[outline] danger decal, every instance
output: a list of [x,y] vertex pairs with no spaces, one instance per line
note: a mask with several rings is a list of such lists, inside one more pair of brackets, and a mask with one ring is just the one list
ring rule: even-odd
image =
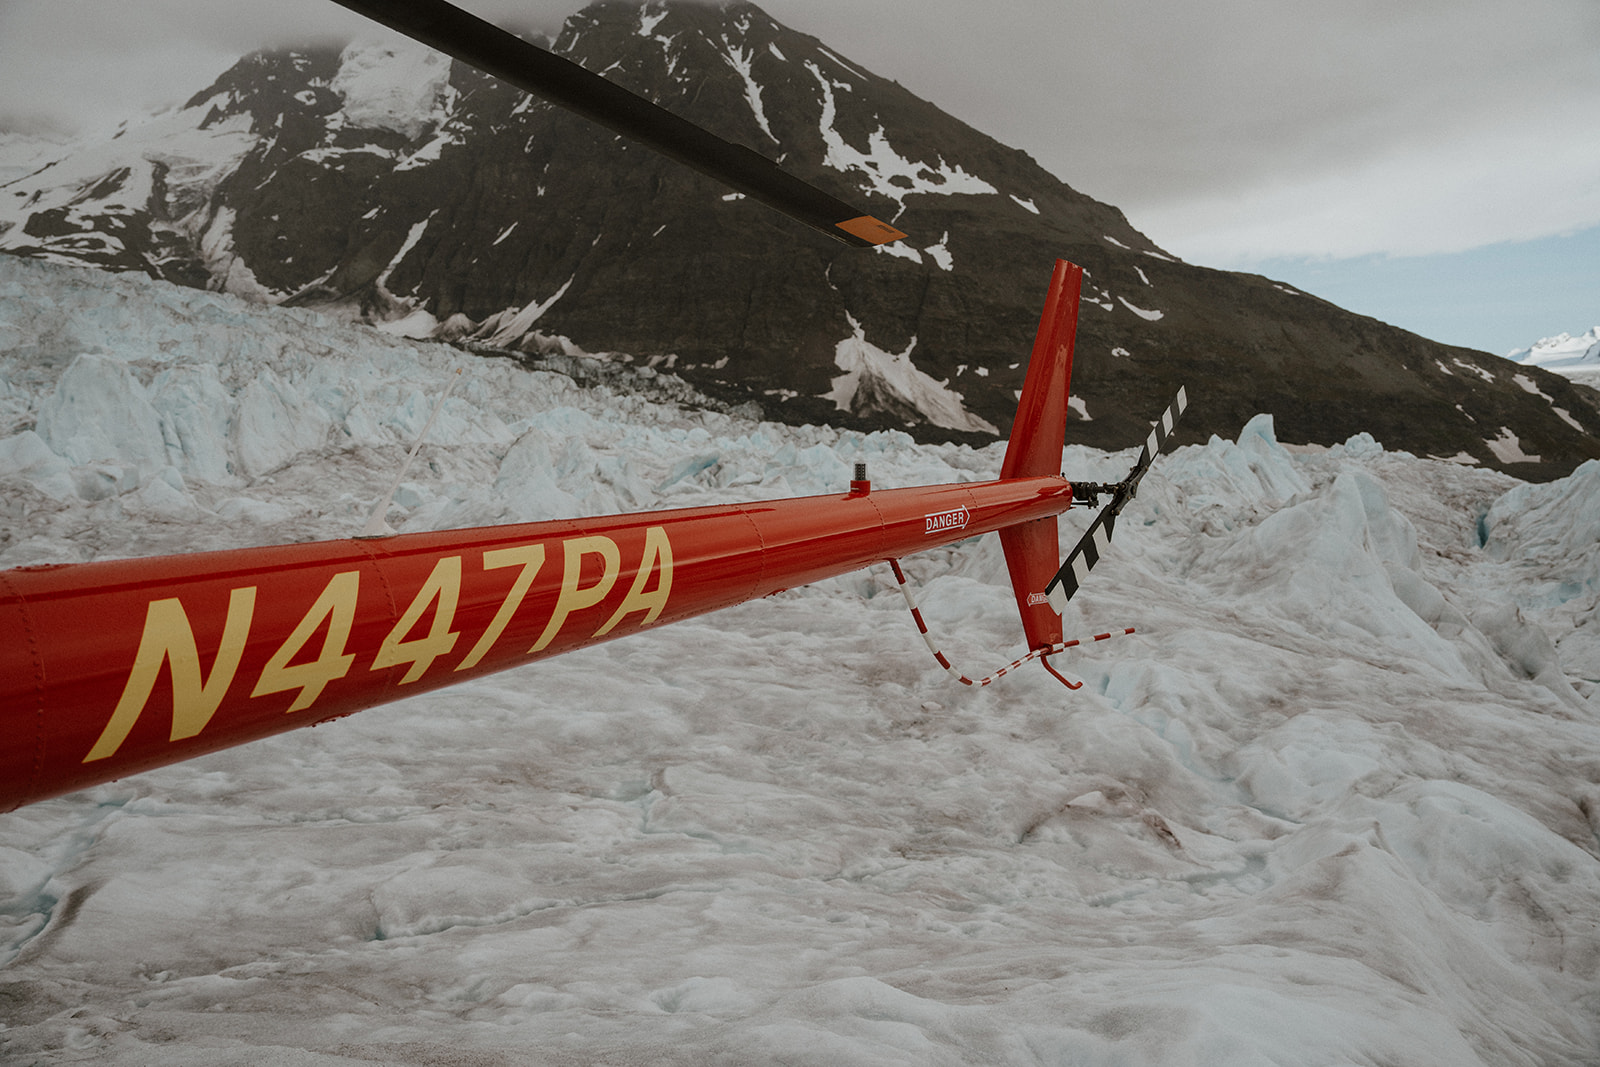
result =
[[925,532],[929,535],[955,530],[964,529],[970,521],[970,515],[966,507],[961,507],[956,509],[932,514],[925,515]]

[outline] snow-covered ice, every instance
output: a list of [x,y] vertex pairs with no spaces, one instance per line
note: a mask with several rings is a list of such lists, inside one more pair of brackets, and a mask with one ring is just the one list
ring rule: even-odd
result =
[[[1600,1060],[1600,464],[1548,485],[1387,451],[1364,434],[1334,449],[1285,450],[1265,418],[1159,460],[1067,617],[1069,634],[1132,624],[1139,634],[1060,659],[1082,691],[1027,669],[977,693],[954,686],[925,651],[883,567],[0,815],[0,1060],[36,1064],[957,1064],[1581,1065]],[[778,426],[614,392],[500,361],[204,292],[0,257],[0,566],[351,535],[388,483],[456,366],[466,368],[388,516],[401,530],[844,490],[859,458],[878,487],[993,477],[1004,449],[914,444],[906,435]],[[928,623],[959,665],[983,672],[1019,654],[1020,626],[994,537],[907,559]],[[1120,478],[1136,455],[1069,447],[1064,469],[1092,481]],[[1065,546],[1086,523],[1076,512],[1062,520]]]

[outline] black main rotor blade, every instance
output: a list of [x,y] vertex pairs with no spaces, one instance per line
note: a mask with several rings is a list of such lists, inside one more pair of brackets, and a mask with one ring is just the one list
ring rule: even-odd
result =
[[641,143],[842,242],[862,247],[893,242],[906,234],[787,173],[770,160],[747,147],[731,143],[583,68],[442,0],[334,0],[341,5],[521,89],[541,97]]

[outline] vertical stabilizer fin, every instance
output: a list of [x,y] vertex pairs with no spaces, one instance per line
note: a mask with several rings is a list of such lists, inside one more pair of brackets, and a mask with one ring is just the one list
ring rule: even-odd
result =
[[[1001,478],[1059,475],[1083,268],[1058,259],[1043,310],[1002,469]],[[1062,619],[1045,598],[1045,589],[1057,570],[1059,559],[1057,518],[1050,516],[999,530],[999,534],[1030,650],[1049,647],[1062,641]]]
[[1002,478],[1059,474],[1066,416],[1083,269],[1064,260],[1057,260],[1038,328],[1001,473]]

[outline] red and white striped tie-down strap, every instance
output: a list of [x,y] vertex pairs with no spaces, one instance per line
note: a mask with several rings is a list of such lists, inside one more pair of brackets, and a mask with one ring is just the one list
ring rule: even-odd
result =
[[977,687],[986,686],[1033,659],[1039,659],[1046,670],[1072,690],[1080,689],[1084,683],[1069,680],[1054,669],[1048,662],[1048,656],[1085,643],[1104,641],[1116,636],[1135,634],[1135,629],[1130,627],[1094,635],[1088,638],[1074,639],[1035,650],[980,679],[971,679],[955,667],[935,644],[910,590],[903,571],[897,559],[889,559],[889,563],[897,581],[899,589],[928,648],[942,668],[963,685]]

